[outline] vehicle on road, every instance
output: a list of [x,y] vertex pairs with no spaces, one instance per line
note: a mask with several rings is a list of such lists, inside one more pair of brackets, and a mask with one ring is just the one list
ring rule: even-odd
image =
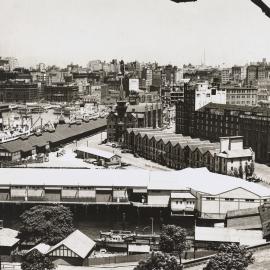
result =
[[133,153],[133,151],[129,149],[124,149],[120,152],[123,153]]

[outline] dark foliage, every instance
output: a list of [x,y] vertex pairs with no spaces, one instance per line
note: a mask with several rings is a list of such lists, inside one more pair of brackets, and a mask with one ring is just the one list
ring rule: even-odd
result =
[[217,270],[215,269],[224,270],[243,270],[247,269],[248,265],[253,263],[254,261],[253,254],[250,250],[249,252],[246,247],[242,247],[235,244],[232,244],[228,245],[221,245],[217,254],[211,259],[209,261],[207,265],[204,269],[205,270]]
[[53,206],[39,205],[33,207],[25,212],[20,216],[21,224],[22,224],[20,229],[21,233],[20,237],[23,241],[27,241],[37,243],[42,242],[51,245],[53,245],[61,241],[71,233],[74,231],[73,222],[73,217],[72,213],[69,208],[59,205]]
[[138,262],[140,263],[133,269],[136,270],[182,270],[182,268],[177,262],[177,261],[176,257],[165,254],[161,252],[151,253],[151,257],[146,260]]
[[23,261],[21,265],[21,269],[24,270],[47,270],[54,269],[54,265],[49,257],[40,253],[39,251],[35,250],[33,250],[33,251],[27,254],[23,257]]
[[186,236],[187,238],[187,234],[186,230],[178,226],[174,225],[163,225],[162,230],[160,236],[160,243],[159,241],[160,250],[167,253],[177,252],[179,256],[179,257],[181,261],[181,256],[184,251],[188,248],[187,241]]

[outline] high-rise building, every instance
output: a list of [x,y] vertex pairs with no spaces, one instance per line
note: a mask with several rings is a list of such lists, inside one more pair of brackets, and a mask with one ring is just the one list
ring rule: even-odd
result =
[[231,69],[227,68],[225,68],[221,70],[221,83],[224,84],[228,83],[230,80],[231,73]]
[[242,67],[240,66],[233,66],[232,69],[232,80],[237,83],[241,82],[242,80]]
[[251,65],[247,67],[247,84],[250,85],[256,85],[258,77],[258,66],[256,65]]
[[146,91],[150,91],[150,86],[152,85],[153,75],[152,69],[146,67],[146,69],[145,67],[142,71],[142,74],[141,79],[144,80],[145,80],[145,85]]
[[213,88],[209,86],[208,81],[203,83],[191,84],[184,84],[184,101],[182,100],[176,103],[176,133],[181,133],[188,136],[193,133],[194,124],[193,126],[194,116],[195,112],[204,106],[208,104],[213,102],[221,104],[226,104],[226,93],[223,89],[219,90],[217,88]]

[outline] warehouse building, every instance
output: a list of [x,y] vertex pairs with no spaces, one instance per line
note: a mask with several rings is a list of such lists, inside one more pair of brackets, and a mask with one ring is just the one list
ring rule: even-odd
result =
[[[155,208],[168,209],[172,214],[191,215],[196,211],[202,219],[224,219],[227,212],[231,210],[238,210],[257,207],[270,200],[270,189],[263,186],[233,177],[212,173],[205,168],[194,169],[190,168],[181,171],[165,172],[156,171],[150,172],[138,170],[134,171],[120,171],[100,170],[97,174],[96,170],[85,170],[81,169],[73,170],[39,169],[5,168],[0,171],[1,182],[0,185],[0,203],[26,203],[29,201],[39,203],[45,203],[52,202],[63,203],[67,202],[72,203],[122,205],[139,208]],[[23,179],[20,175],[24,175]]]
[[229,244],[233,243],[239,245],[251,246],[258,245],[266,243],[266,240],[263,239],[263,235],[261,230],[255,230],[251,231],[245,230],[239,230],[230,228],[202,227],[195,227],[195,238],[194,244],[196,249],[204,248],[217,250],[221,244]]
[[121,162],[121,158],[120,156],[110,152],[102,150],[96,149],[97,148],[87,147],[82,146],[78,148],[77,147],[76,153],[77,151],[77,156],[78,158],[89,159],[94,159],[98,161],[102,161],[108,164],[120,164]]
[[247,149],[244,149],[243,144],[243,137],[239,136],[221,137],[219,143],[212,143],[207,140],[201,140],[197,138],[192,138],[181,134],[167,133],[162,132],[162,130],[148,129],[130,129],[125,130],[123,146],[135,152],[145,158],[161,164],[168,167],[176,169],[181,169],[189,167],[195,168],[202,167],[207,167],[210,171],[230,175],[238,175],[242,178],[249,176],[251,168],[254,165],[255,155],[251,148]]
[[88,122],[83,122],[79,124],[60,124],[55,127],[57,128],[41,133],[36,133],[31,135],[27,137],[25,136],[18,139],[0,144],[0,162],[11,162],[20,160],[24,158],[30,157],[36,154],[42,153],[46,153],[60,146],[88,136],[92,135],[105,129],[106,127],[106,119],[99,119],[97,120],[92,120]]

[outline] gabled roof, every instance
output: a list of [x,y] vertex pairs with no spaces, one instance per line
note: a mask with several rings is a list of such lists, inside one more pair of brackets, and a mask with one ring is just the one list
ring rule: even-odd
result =
[[103,158],[109,159],[115,156],[119,156],[115,154],[107,151],[101,150],[95,148],[82,146],[80,147],[78,147],[77,151],[85,152],[86,153],[100,157],[104,157]]
[[4,228],[0,229],[0,237],[7,237],[16,238],[18,236],[19,232],[16,230],[15,230],[8,228]]
[[4,237],[0,236],[0,248],[1,246],[6,247],[12,247],[20,241],[18,238],[6,237]]
[[106,119],[97,119],[96,121],[92,120],[87,123],[83,122],[79,125],[75,124],[73,125],[65,124],[57,126],[55,132],[43,132],[41,136],[32,135],[23,140],[21,138],[8,142],[0,144],[0,147],[7,150],[8,152],[12,153],[21,151],[26,152],[30,151],[36,146],[40,147],[45,146],[49,142],[53,143],[60,142],[74,136],[78,136],[83,134],[93,129],[99,128],[106,125]]
[[75,253],[80,257],[84,259],[84,258],[88,257],[87,256],[94,247],[95,246],[95,242],[90,238],[78,230],[77,230],[72,233],[66,238],[54,246],[53,245],[47,253],[48,254],[57,249],[59,247],[63,245]]
[[40,253],[45,255],[50,250],[51,246],[43,243],[41,243],[35,246],[26,252],[29,253],[34,250],[36,250],[40,252]]
[[4,149],[11,153],[22,151],[25,152],[31,151],[33,149],[32,145],[27,141],[29,140],[23,140],[19,138],[20,139],[18,139],[4,143],[3,142],[0,146]]
[[15,244],[19,242],[19,239],[17,237],[19,232],[15,230],[7,228],[4,228],[0,229],[0,247],[2,246],[7,247],[11,247],[15,245]]

